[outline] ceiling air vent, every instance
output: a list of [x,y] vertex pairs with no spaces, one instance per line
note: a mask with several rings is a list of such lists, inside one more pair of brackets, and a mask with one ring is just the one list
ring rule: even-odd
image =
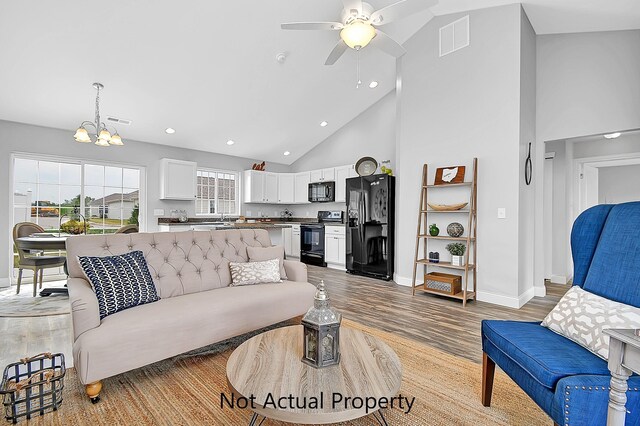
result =
[[441,27],[439,31],[440,35],[440,57],[444,56],[451,53],[468,46],[469,44],[469,15],[467,15],[445,26]]
[[108,122],[116,124],[126,125],[130,125],[132,121],[130,120],[118,118],[116,117],[109,116],[106,118],[107,122]]

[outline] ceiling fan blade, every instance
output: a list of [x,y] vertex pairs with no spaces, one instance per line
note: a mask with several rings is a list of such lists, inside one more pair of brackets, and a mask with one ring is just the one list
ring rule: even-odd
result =
[[343,0],[344,10],[350,13],[352,12],[350,11],[356,10],[359,16],[362,12],[362,0]]
[[288,30],[340,30],[345,26],[341,23],[337,22],[298,22],[294,23],[281,23],[281,29]]
[[333,65],[344,53],[347,49],[348,47],[344,42],[342,39],[340,39],[329,55],[325,62],[325,65]]
[[404,47],[390,37],[385,33],[379,30],[376,30],[376,36],[370,41],[369,45],[373,46],[383,51],[388,54],[397,58],[407,53]]
[[370,19],[373,25],[383,25],[409,16],[438,4],[438,0],[402,0],[398,2],[382,8],[372,13]]

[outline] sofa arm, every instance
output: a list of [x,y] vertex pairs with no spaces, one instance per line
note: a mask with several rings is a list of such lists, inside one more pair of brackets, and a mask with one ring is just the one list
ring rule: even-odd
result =
[[307,265],[301,262],[297,261],[288,260],[284,260],[284,266],[288,281],[307,282],[308,279],[307,274]]
[[[602,425],[606,424],[609,394],[610,375],[576,375],[563,378],[557,382],[553,406],[553,419],[559,424],[573,426]],[[627,398],[626,408],[627,410],[626,425],[635,425],[640,424],[640,376],[631,376],[628,381],[629,389],[626,394]]]
[[74,336],[74,342],[83,333],[100,325],[100,319],[98,303],[96,296],[89,282],[81,278],[69,278],[67,282],[71,307],[71,312],[73,324]]

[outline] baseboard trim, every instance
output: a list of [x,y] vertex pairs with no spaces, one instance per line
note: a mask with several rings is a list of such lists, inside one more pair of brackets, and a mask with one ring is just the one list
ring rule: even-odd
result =
[[534,296],[537,297],[545,297],[546,295],[546,287],[542,286],[544,287],[534,287]]
[[[393,280],[396,284],[404,286],[411,287],[412,285],[412,278],[404,277],[401,276],[395,273],[394,272]],[[416,283],[418,284],[422,284],[421,281],[420,283]]]
[[344,265],[327,263],[327,268],[330,268],[335,270],[346,271],[346,269]]
[[556,284],[561,284],[566,285],[568,282],[568,278],[565,276],[556,275],[552,275],[550,279],[550,282]]
[[519,309],[523,306],[535,296],[535,288],[531,288],[526,291],[517,297],[513,297],[489,292],[483,292],[479,291],[476,296],[477,300],[502,306]]

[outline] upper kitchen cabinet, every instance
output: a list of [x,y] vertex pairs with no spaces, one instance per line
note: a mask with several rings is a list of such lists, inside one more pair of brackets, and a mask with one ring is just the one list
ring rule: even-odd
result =
[[278,203],[291,204],[295,202],[295,174],[289,173],[279,173],[278,176]]
[[335,181],[335,168],[324,168],[326,169],[314,170],[310,172],[310,182],[316,182]]
[[196,183],[197,163],[194,162],[163,158],[165,159],[161,159],[160,172],[160,179],[161,183],[160,194],[160,198],[166,200],[194,200],[196,197]]
[[243,174],[243,199],[245,203],[269,203],[276,204],[278,201],[278,174],[269,172],[250,170],[246,170]]
[[351,173],[355,174],[354,166],[348,164],[348,166],[335,167],[335,202],[346,202],[346,178],[353,177]]
[[295,173],[295,183],[294,204],[300,204],[309,203],[308,198],[308,188],[310,181],[310,172]]

